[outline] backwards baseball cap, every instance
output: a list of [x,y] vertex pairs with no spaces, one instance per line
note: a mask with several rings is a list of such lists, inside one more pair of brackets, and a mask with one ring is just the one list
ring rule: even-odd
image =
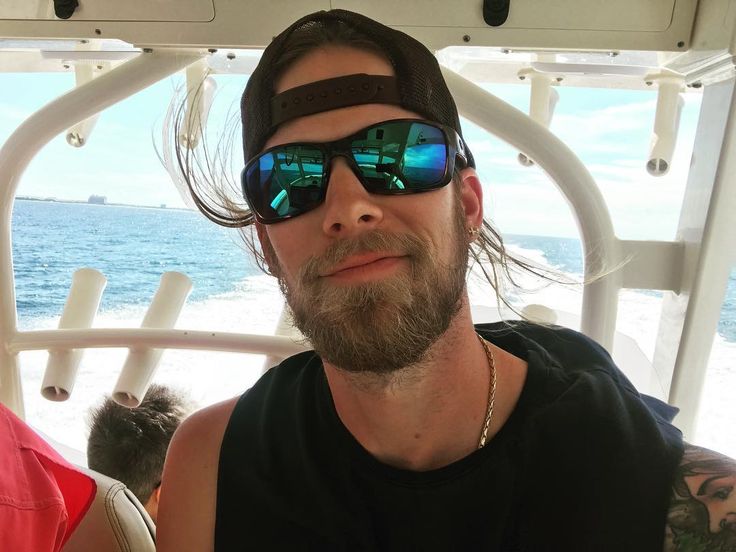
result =
[[[265,50],[259,63],[249,79],[241,100],[244,156],[246,162],[259,153],[268,139],[280,124],[297,117],[347,106],[371,103],[387,103],[399,105],[424,117],[452,128],[462,137],[462,132],[455,103],[446,84],[435,56],[422,43],[402,32],[393,29],[357,13],[344,10],[318,11],[301,18],[273,39]],[[319,36],[330,35],[324,29],[343,25],[363,36],[385,55],[394,68],[396,76],[354,75],[312,83],[275,94],[275,81],[284,65],[277,63],[286,55],[296,36],[308,43],[311,36],[315,44],[320,43]],[[468,151],[469,165],[475,165]]]

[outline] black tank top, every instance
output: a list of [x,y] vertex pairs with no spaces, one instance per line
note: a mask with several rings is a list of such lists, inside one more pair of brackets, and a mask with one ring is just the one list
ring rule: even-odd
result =
[[672,478],[683,451],[680,432],[668,423],[674,409],[654,399],[640,396],[598,344],[571,330],[516,323],[477,326],[483,337],[528,362],[528,375],[517,406],[504,427],[485,447],[448,466],[428,472],[412,472],[383,465],[366,452],[339,421],[319,357],[312,351],[293,356],[265,374],[237,403],[224,435],[219,462],[215,540],[215,551],[268,550],[367,550],[640,551],[662,551]]

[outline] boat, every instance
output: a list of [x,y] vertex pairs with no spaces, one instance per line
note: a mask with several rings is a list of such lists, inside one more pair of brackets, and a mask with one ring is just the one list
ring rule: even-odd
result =
[[[463,118],[510,144],[528,170],[542,170],[569,207],[585,254],[580,312],[556,312],[539,304],[524,310],[530,318],[577,328],[607,348],[639,390],[669,402],[680,410],[675,422],[687,439],[695,440],[710,354],[736,257],[733,223],[736,212],[736,110],[734,56],[736,49],[736,9],[730,0],[667,0],[606,2],[586,0],[535,3],[518,0],[444,3],[404,2],[340,0],[269,1],[265,0],[188,0],[180,2],[9,0],[0,7],[0,72],[73,73],[77,85],[24,119],[0,151],[0,402],[34,425],[25,415],[23,355],[30,351],[50,352],[42,391],[47,400],[62,402],[69,397],[84,350],[122,347],[130,351],[119,378],[100,391],[131,407],[139,403],[154,376],[163,350],[196,350],[268,355],[265,366],[307,347],[282,316],[273,335],[178,327],[177,318],[191,287],[186,275],[166,274],[139,328],[92,327],[105,283],[98,272],[82,267],[75,277],[57,328],[23,329],[16,299],[11,223],[18,188],[27,166],[51,139],[62,133],[71,148],[84,148],[102,111],[173,74],[182,73],[189,99],[185,109],[194,115],[181,136],[196,150],[212,99],[212,75],[249,75],[270,38],[302,14],[333,7],[355,10],[411,34],[436,51]],[[592,95],[609,90],[650,91],[654,99],[650,149],[641,153],[651,186],[672,167],[683,97],[698,97],[700,110],[676,234],[669,240],[619,238],[609,205],[589,169],[551,129],[559,89],[584,88]],[[644,354],[635,339],[617,330],[621,292],[629,289],[661,291],[662,303],[653,355]],[[529,108],[523,113],[487,91],[490,84],[529,88]],[[482,306],[473,311],[479,322],[501,317],[494,307]],[[83,463],[82,454],[57,443],[68,457]],[[174,160],[164,152],[164,160],[176,182]],[[92,194],[88,202],[106,204],[105,194]]]

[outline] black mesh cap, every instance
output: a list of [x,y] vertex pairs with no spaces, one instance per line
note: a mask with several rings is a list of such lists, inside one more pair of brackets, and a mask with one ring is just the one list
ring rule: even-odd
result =
[[[427,119],[449,126],[462,136],[457,108],[442,75],[437,59],[422,43],[406,34],[386,26],[362,15],[344,10],[319,11],[301,18],[273,39],[265,50],[259,63],[249,79],[241,100],[244,156],[246,162],[261,151],[265,143],[275,130],[272,119],[270,103],[274,93],[274,81],[278,76],[275,62],[287,53],[285,49],[289,40],[295,33],[308,38],[310,34],[322,33],[322,28],[332,24],[342,24],[365,36],[378,50],[382,51],[391,63],[397,76],[401,106],[419,114]],[[472,156],[468,156],[472,167]]]

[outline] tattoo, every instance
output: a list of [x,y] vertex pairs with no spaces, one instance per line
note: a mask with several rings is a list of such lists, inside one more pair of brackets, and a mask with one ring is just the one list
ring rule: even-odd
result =
[[718,453],[702,448],[686,444],[684,455],[675,475],[669,512],[667,519],[665,551],[707,552],[719,552],[736,551],[736,461]]

